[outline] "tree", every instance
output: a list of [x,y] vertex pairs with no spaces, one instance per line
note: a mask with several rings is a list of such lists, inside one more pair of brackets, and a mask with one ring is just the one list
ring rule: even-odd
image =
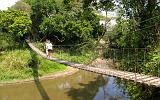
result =
[[39,36],[39,25],[43,22],[43,18],[52,16],[52,15],[56,14],[57,10],[58,12],[57,6],[55,0],[25,0],[25,2],[27,2],[31,7],[33,12],[31,16],[32,24],[32,35],[34,39],[38,38]]
[[17,1],[19,2],[15,2],[17,3],[11,7],[16,10],[24,11],[31,15],[32,11],[31,6],[28,4],[22,1]]
[[49,18],[46,17],[43,22],[40,26],[41,32],[47,36],[49,38],[50,36],[50,38],[54,36],[57,36],[61,38],[63,37],[69,42],[74,43],[79,42],[86,41],[93,36],[91,34],[93,29],[90,23],[88,22],[90,21],[85,20],[81,20],[76,17],[80,17],[83,15],[78,16],[79,14],[73,11],[66,11],[68,12],[63,12],[63,14],[60,13],[55,15],[56,16],[53,16]]
[[[154,48],[159,41],[159,33],[158,31],[160,30],[159,25],[160,27],[160,19],[159,12],[160,14],[159,6],[156,2],[158,1],[156,0],[122,0],[121,5],[123,6],[121,10],[121,12],[125,12],[122,14],[121,13],[120,19],[123,20],[126,18],[126,20],[129,24],[128,29],[126,30],[131,31],[125,35],[127,35],[135,33],[135,37],[130,36],[129,38],[136,39],[137,42],[133,44],[135,48],[136,47],[142,47],[140,48],[150,47]],[[124,36],[122,37],[126,37],[126,41],[128,37]],[[132,29],[132,30],[129,29],[133,28]],[[119,32],[120,34],[120,29]],[[121,31],[123,34],[122,30]],[[122,38],[121,36],[120,38]]]
[[0,29],[1,29],[3,33],[9,34],[13,36],[14,36],[15,40],[19,41],[23,38],[29,34],[31,27],[32,22],[31,21],[29,14],[23,11],[14,10],[10,9],[10,10],[0,12]]
[[[113,0],[83,0],[83,9],[86,11],[95,8],[97,10],[105,11],[106,12],[105,25],[103,26],[105,26],[104,30],[102,26],[99,26],[93,29],[96,29],[99,31],[96,33],[101,33],[101,34],[97,36],[100,36],[99,40],[100,42],[101,38],[103,38],[107,30],[107,23],[108,21],[107,16],[107,12],[113,10],[113,9],[115,6]],[[95,17],[94,21],[96,19]],[[95,32],[96,30],[93,31]],[[92,20],[91,22],[93,22]]]
[[[160,18],[159,14],[160,14],[159,6],[157,2],[157,0],[122,0],[121,5],[121,9],[119,13],[119,18],[117,19],[117,23],[116,27],[114,31],[110,37],[110,42],[116,44],[116,48],[127,48],[122,50],[124,51],[116,55],[123,54],[121,59],[120,62],[121,63],[119,68],[122,69],[129,71],[135,71],[135,65],[136,67],[136,71],[145,73],[146,74],[158,75],[158,69],[160,68],[159,64],[160,54],[159,56],[160,45],[159,47],[160,41]],[[128,53],[128,54],[124,54],[126,49],[126,53]],[[128,57],[124,56],[128,55]]]

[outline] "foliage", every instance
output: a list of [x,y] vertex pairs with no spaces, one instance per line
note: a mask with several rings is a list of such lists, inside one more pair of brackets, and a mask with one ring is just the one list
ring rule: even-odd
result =
[[116,42],[117,46],[121,48],[132,48],[141,47],[144,45],[139,45],[140,40],[141,42],[141,37],[139,36],[139,32],[135,31],[133,26],[135,22],[135,20],[129,19],[128,20],[124,19],[120,19],[118,22],[118,24],[115,29],[114,33],[111,33],[114,35],[110,36],[110,42]]
[[[35,67],[37,66],[37,69],[35,69],[39,72],[38,75],[40,76],[55,72],[60,71],[62,71],[66,69],[67,68],[63,65],[47,60],[39,56],[34,55],[34,58],[32,54],[34,54],[33,52],[27,49],[23,50],[6,51],[3,55],[0,56],[0,79],[1,81],[5,81],[21,79],[25,79],[32,78],[33,76]],[[33,63],[36,61],[38,63]]]
[[89,38],[90,38],[90,32],[93,30],[91,26],[88,22],[84,20],[85,21],[79,21],[81,20],[77,21],[72,20],[67,21],[66,17],[71,17],[67,15],[66,16],[65,18],[63,15],[58,14],[54,17],[49,19],[47,18],[46,18],[43,23],[42,23],[40,27],[44,35],[45,33],[49,36],[47,37],[51,37],[51,35],[61,36],[65,37],[65,39],[69,40],[73,43],[76,42],[75,37],[77,40],[81,40],[80,39],[85,41],[86,40]]
[[68,5],[74,1],[75,0],[63,0],[63,3],[66,5]]
[[115,35],[115,39],[117,43],[118,41],[118,47],[132,47],[143,48],[152,47],[154,48],[159,42],[159,23],[160,19],[159,12],[158,4],[156,4],[156,0],[151,0],[153,1],[147,0],[142,1],[144,2],[140,2],[140,0],[132,0],[130,1],[126,0],[122,0],[121,4],[122,4],[119,16],[120,16],[117,21],[118,21],[118,24],[116,30],[115,28],[116,35],[120,36],[117,38]]
[[[156,2],[156,0],[142,0],[144,1],[136,0],[123,0],[121,1],[117,1],[123,6],[119,6],[120,10],[119,11],[119,18],[117,18],[117,24],[113,32],[109,36],[110,43],[110,47],[118,48],[122,51],[124,48],[124,52],[120,51],[118,52],[120,53],[115,55],[120,56],[125,56],[120,58],[118,62],[120,62],[119,67],[120,69],[130,71],[137,72],[154,75],[158,76],[159,62],[159,48],[158,46],[160,42],[160,38],[159,29],[160,24],[159,23],[160,19],[159,12],[160,14],[159,6]],[[135,52],[131,51],[133,50],[137,52]],[[114,46],[111,44],[115,44]],[[145,51],[142,50],[144,49]],[[122,53],[123,55],[120,54]]]
[[99,19],[100,20],[97,15],[92,12],[92,10],[84,10],[78,6],[74,5],[69,9],[70,8],[66,8],[64,4],[63,6],[65,7],[60,8],[58,13],[49,17],[45,17],[43,20],[42,24],[40,26],[41,33],[42,33],[49,38],[53,38],[53,36],[57,36],[61,38],[65,38],[65,42],[74,43],[78,43],[85,42],[98,36],[101,35],[104,29],[103,28],[99,23]]
[[77,53],[75,50],[67,49],[62,49],[64,50],[59,49],[55,49],[56,52],[53,53],[53,56],[57,58],[63,59],[69,61],[81,63],[85,64],[89,64],[94,57],[97,56],[93,51],[90,51],[88,50],[89,51],[85,50],[81,51],[81,52],[80,54],[77,49]]
[[0,52],[8,49],[14,47],[16,47],[15,42],[13,38],[15,38],[11,35],[3,32],[0,32]]
[[129,81],[118,79],[117,78],[116,82],[118,85],[119,86],[123,88],[124,89],[126,89],[127,93],[128,95],[129,93],[130,99],[131,100],[157,100],[159,97],[159,88],[153,87],[150,86],[150,87],[146,85],[141,84]]
[[31,6],[32,10],[31,18],[32,22],[32,30],[31,32],[34,40],[39,37],[38,32],[39,34],[39,25],[43,22],[43,18],[45,17],[49,17],[55,14],[58,10],[55,3],[56,3],[55,0],[44,0],[46,1],[42,0],[25,0],[25,2],[29,4]]
[[158,76],[159,78],[160,74],[160,47],[157,48],[157,49],[149,53],[150,59],[145,65],[145,69],[144,67],[145,72],[151,74],[155,76]]
[[98,10],[105,11],[106,12],[106,16],[108,11],[112,11],[114,9],[115,5],[113,1],[114,0],[83,0],[83,7],[86,8],[93,6],[94,7]]
[[83,13],[83,18],[90,22],[91,26],[93,27],[93,31],[91,33],[94,38],[96,38],[100,36],[104,33],[104,26],[100,25],[99,21],[100,23],[100,19],[99,16],[98,16],[94,13],[92,9],[85,9]]
[[106,14],[108,10],[109,11],[113,10],[114,6],[114,2],[111,0],[99,0],[97,7],[102,10],[106,11]]
[[53,0],[45,0],[47,1],[42,0],[38,1],[40,0],[36,1],[38,0],[32,0],[34,1],[32,5],[31,3],[31,5],[33,12],[33,16],[38,16],[36,17],[43,18],[44,16],[48,17],[52,14],[55,14],[53,13],[57,11],[54,10],[57,10],[56,7],[55,1]]
[[16,10],[24,11],[28,13],[29,14],[33,13],[32,12],[31,6],[28,4],[22,1],[17,1],[19,2],[15,2],[17,3],[10,8],[12,8]]
[[56,41],[56,40],[55,36],[61,39],[64,38],[65,38],[65,43],[79,43],[88,41],[88,37],[90,41],[90,39],[96,38],[103,33],[103,27],[99,24],[99,20],[100,20],[97,15],[92,12],[94,10],[92,9],[83,9],[82,6],[82,2],[79,0],[63,0],[59,1],[53,0],[44,1],[40,0],[37,4],[36,0],[24,0],[31,5],[33,11],[32,18],[31,16],[33,24],[32,25],[32,35],[35,37],[39,37],[42,39],[48,38],[54,41]]
[[19,40],[25,36],[29,33],[31,27],[31,23],[32,23],[30,19],[30,17],[26,12],[22,11],[12,10],[11,9],[9,10],[0,12],[0,28],[2,31],[4,33],[14,36],[15,40]]

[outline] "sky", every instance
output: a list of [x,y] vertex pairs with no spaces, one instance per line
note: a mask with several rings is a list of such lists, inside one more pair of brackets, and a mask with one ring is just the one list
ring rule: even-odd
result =
[[0,10],[7,10],[8,8],[9,7],[10,7],[16,3],[16,2],[20,0],[0,0]]
[[[108,18],[117,17],[117,13],[114,11],[109,11],[108,10],[107,15]],[[117,24],[116,21],[116,19],[111,19],[109,23],[110,26],[113,26]],[[105,11],[100,11],[100,14],[104,16],[106,16],[105,13],[106,15]],[[105,25],[105,20],[100,20],[100,24],[101,24]]]
[[[115,11],[108,11],[107,13],[107,17],[116,17],[117,15]],[[100,11],[101,13],[101,15],[105,16],[106,12],[105,14],[105,11]]]

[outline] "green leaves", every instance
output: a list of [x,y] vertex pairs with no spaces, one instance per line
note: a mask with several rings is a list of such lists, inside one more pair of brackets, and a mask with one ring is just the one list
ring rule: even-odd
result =
[[30,16],[28,14],[23,11],[11,10],[6,10],[8,11],[4,11],[0,13],[1,18],[0,23],[0,29],[2,29],[2,31],[6,32],[6,33],[14,35],[15,38],[18,39],[19,39],[28,33],[29,33],[32,22],[31,23]]
[[22,1],[18,1],[17,3],[16,1],[16,4],[12,6],[13,9],[27,12],[29,14],[33,13],[32,12],[31,6],[28,4]]
[[98,7],[99,8],[103,10],[108,11],[113,10],[114,6],[114,2],[113,4],[112,0],[99,0]]
[[53,17],[47,18],[45,18],[40,26],[40,28],[41,32],[42,32],[47,35],[52,35],[65,36],[65,38],[71,40],[69,39],[76,38],[77,38],[78,41],[78,38],[83,40],[87,40],[87,38],[91,37],[91,33],[93,29],[90,23],[86,20],[77,20],[76,16],[78,15],[72,12],[64,12],[64,14],[58,14]]
[[92,28],[92,27],[89,22],[88,22],[84,20],[82,21],[78,21],[76,22],[72,21],[68,21],[65,26],[66,31],[69,36],[69,37],[73,38],[71,37],[78,37],[82,39],[87,40],[87,37],[88,39],[91,35],[90,34],[93,29]]

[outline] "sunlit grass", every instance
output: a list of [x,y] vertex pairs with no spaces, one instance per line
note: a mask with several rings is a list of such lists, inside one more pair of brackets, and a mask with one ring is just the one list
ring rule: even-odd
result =
[[[82,48],[82,46],[77,47],[69,46],[71,47],[65,46],[54,46],[53,49],[52,55],[53,57],[68,61],[76,62],[79,63],[88,64],[90,63],[92,59],[96,58],[98,56],[97,53],[89,48]],[[41,51],[45,52],[44,48],[44,44],[42,43],[37,42],[36,44],[35,42],[35,46],[39,48]]]
[[1,55],[0,58],[0,81],[8,81],[18,79],[24,79],[33,78],[36,70],[36,74],[38,74],[38,76],[42,76],[47,74],[52,73],[59,71],[62,71],[68,68],[64,65],[51,61],[45,59],[35,54],[33,51],[27,49],[25,50],[18,50],[8,51]]

